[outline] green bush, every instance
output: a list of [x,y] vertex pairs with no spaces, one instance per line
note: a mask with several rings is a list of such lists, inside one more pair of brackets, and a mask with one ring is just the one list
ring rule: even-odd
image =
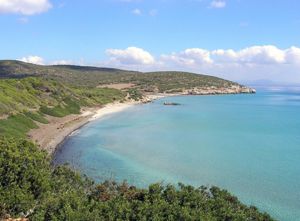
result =
[[48,159],[46,157],[46,153],[37,150],[35,145],[25,140],[4,139],[0,139],[0,205],[2,205],[2,210],[9,214],[16,215],[21,215],[21,213],[25,213],[36,206],[38,201],[41,201],[47,194],[50,189],[50,167]]
[[182,220],[222,221],[226,220],[237,221],[245,220],[258,221],[266,221],[273,220],[269,215],[260,212],[254,207],[248,207],[239,202],[237,198],[227,192],[216,187],[207,188],[203,187],[197,188],[180,184],[176,186],[171,185],[153,184],[144,190],[130,185],[125,182],[120,184],[107,181],[101,184],[96,185],[88,179],[64,166],[52,168],[50,162],[45,153],[37,149],[35,145],[25,140],[0,138],[0,219],[8,214],[14,217],[26,216],[31,220],[68,220],[72,221],[97,220]]
[[129,98],[132,99],[136,101],[141,100],[143,97],[142,93],[138,90],[136,89],[130,89],[128,90],[129,96]]
[[49,123],[47,119],[45,119],[43,115],[42,114],[42,113],[37,112],[33,113],[35,112],[30,112],[26,111],[28,112],[24,112],[24,115],[30,118],[35,121],[45,124]]
[[37,128],[37,126],[32,119],[22,114],[18,114],[16,115],[12,115],[10,116],[6,119],[0,120],[0,134],[7,136],[19,137],[23,137],[27,136],[25,134],[31,129]]
[[68,110],[66,109],[61,105],[58,105],[53,108],[48,108],[50,107],[43,106],[40,108],[40,112],[43,112],[41,113],[46,114],[52,116],[59,117],[63,117],[69,114]]
[[64,99],[63,103],[51,108],[44,106],[43,105],[40,109],[40,113],[41,112],[48,115],[58,117],[63,117],[70,114],[80,114],[80,105],[75,101],[70,98],[65,98],[67,99]]
[[81,108],[79,104],[78,105],[78,101],[76,101],[68,97],[69,98],[65,98],[64,101],[64,102],[66,105],[65,107],[68,112],[72,114],[80,114],[80,108]]

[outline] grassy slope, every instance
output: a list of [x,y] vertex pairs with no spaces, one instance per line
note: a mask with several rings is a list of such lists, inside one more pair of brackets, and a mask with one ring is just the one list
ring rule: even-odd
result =
[[44,117],[45,114],[58,117],[62,117],[71,114],[80,114],[80,106],[88,106],[105,104],[110,103],[116,100],[123,100],[126,94],[118,90],[105,88],[71,87],[53,80],[46,79],[39,77],[26,77],[28,78],[16,79],[4,79],[0,80],[0,115],[6,115],[10,117],[0,120],[0,134],[8,135],[12,135],[16,137],[24,137],[26,132],[31,129],[36,127],[35,121],[43,123],[47,123],[47,121]]
[[[143,93],[148,92],[180,92],[185,89],[209,87],[224,88],[237,84],[233,82],[210,76],[180,72],[159,72],[145,73],[106,68],[75,66],[44,66],[31,64],[18,61],[0,61],[0,117],[6,115],[10,117],[5,120],[0,120],[0,134],[14,135],[17,136],[24,135],[30,129],[36,127],[34,121],[45,123],[44,114],[61,117],[71,114],[78,114],[81,106],[87,106],[105,104],[117,100],[123,100],[127,92],[131,98],[137,100],[142,98]],[[136,85],[132,88],[128,89],[124,92],[118,90],[105,88],[97,88],[98,85],[112,84],[113,83],[130,83]],[[27,114],[23,114],[24,110]]]
[[48,78],[55,79],[68,84],[80,86],[89,86],[94,87],[101,84],[120,83],[135,83],[138,89],[143,91],[145,90],[150,91],[157,90],[161,92],[165,92],[171,90],[175,90],[186,89],[194,87],[204,87],[208,86],[225,87],[232,85],[237,85],[236,83],[215,77],[204,75],[182,72],[156,72],[146,73],[107,68],[88,67],[80,66],[43,66],[25,63],[18,61],[0,61],[0,77],[21,77],[25,75],[35,75],[43,76]]

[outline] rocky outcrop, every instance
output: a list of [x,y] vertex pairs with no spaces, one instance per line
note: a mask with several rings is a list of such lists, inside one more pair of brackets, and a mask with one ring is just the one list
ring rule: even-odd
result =
[[237,85],[232,85],[232,86],[224,88],[209,87],[205,88],[197,88],[197,87],[192,89],[184,90],[183,94],[188,95],[206,95],[225,94],[231,94],[252,93],[256,93],[256,90],[254,89],[243,86]]
[[179,103],[171,102],[164,102],[164,105],[170,106],[174,106],[181,105]]

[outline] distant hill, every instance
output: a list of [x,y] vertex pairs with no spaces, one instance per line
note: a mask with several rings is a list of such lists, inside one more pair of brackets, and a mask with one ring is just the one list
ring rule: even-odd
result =
[[38,76],[58,80],[61,82],[76,86],[82,86],[95,87],[101,85],[120,83],[129,83],[134,84],[137,89],[144,92],[179,92],[185,89],[210,87],[221,88],[227,88],[233,86],[239,86],[237,83],[212,76],[191,73],[183,72],[176,72],[172,71],[166,72],[152,72],[148,73],[107,68],[67,65],[58,65],[48,66],[31,64],[12,60],[4,60],[0,62],[0,78],[20,78],[28,76]]

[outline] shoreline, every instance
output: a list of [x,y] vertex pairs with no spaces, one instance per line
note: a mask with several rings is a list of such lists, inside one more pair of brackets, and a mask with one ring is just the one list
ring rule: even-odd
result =
[[172,96],[176,96],[176,94],[158,94],[156,95],[150,95],[146,96],[143,100],[139,101],[129,101],[122,103],[118,102],[114,103],[110,103],[103,106],[88,108],[83,108],[80,115],[69,115],[61,118],[49,116],[47,116],[48,124],[37,123],[39,127],[35,129],[30,130],[26,135],[43,150],[45,150],[52,157],[66,139],[82,127],[91,122],[102,118],[108,115],[120,112],[125,110],[136,105],[145,104],[164,97]]
[[52,157],[55,153],[61,146],[66,139],[80,128],[93,121],[114,113],[117,113],[135,105],[143,104],[152,102],[152,101],[166,97],[175,96],[216,95],[234,94],[238,94],[249,93],[247,90],[246,92],[240,91],[223,91],[219,91],[213,90],[211,91],[193,91],[169,94],[165,93],[150,94],[146,95],[142,100],[138,101],[129,101],[122,103],[119,102],[106,104],[107,105],[102,106],[87,108],[82,108],[81,114],[77,115],[68,115],[62,118],[47,116],[48,124],[37,123],[38,127],[37,129],[33,129],[28,132],[27,136],[43,150],[44,150]]

